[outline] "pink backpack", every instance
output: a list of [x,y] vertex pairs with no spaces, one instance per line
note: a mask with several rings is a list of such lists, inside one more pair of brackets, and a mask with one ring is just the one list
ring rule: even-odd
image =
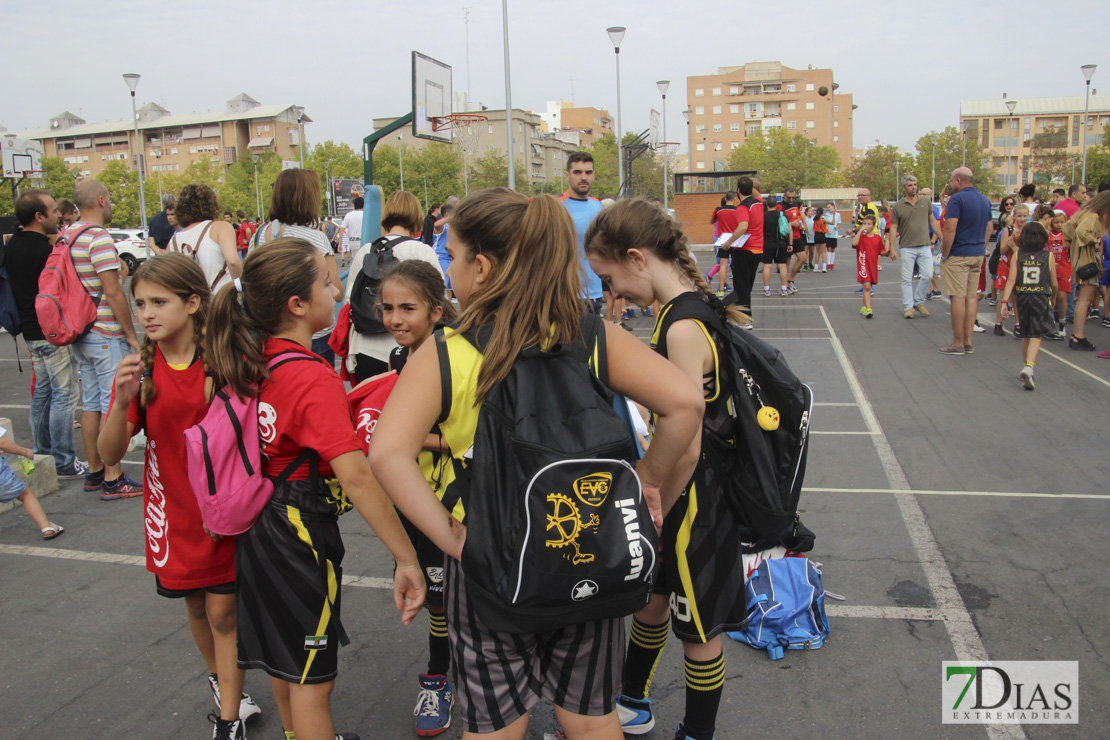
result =
[[78,275],[72,259],[71,248],[78,238],[95,225],[87,224],[70,236],[68,229],[59,236],[40,276],[38,286],[39,291],[35,299],[35,308],[45,340],[56,346],[67,346],[86,334],[97,320],[97,309],[103,294],[102,289],[94,299],[90,298]]
[[[272,497],[275,484],[281,483],[307,460],[314,461],[316,452],[307,449],[273,480],[262,474],[257,397],[242,399],[228,385],[217,392],[203,420],[185,431],[189,481],[197,500],[204,524],[214,534],[228,536],[241,534],[251,527]],[[271,371],[288,362],[315,358],[296,352],[286,352],[273,356],[267,364]]]

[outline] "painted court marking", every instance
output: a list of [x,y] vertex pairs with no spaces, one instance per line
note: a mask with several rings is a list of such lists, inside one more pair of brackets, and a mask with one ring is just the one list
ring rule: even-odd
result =
[[[145,566],[145,557],[43,547],[0,544],[0,554],[31,556],[116,565]],[[826,604],[829,617],[933,621],[944,621],[945,617],[938,609],[882,606],[862,606],[834,604]],[[342,578],[344,586],[385,590],[392,590],[392,580],[388,578],[346,575]]]
[[[914,548],[948,632],[957,659],[963,661],[986,661],[989,656],[967,609],[955,585],[954,580],[919,503],[911,491],[908,480],[889,443],[839,338],[822,306],[819,311],[829,329],[832,345],[868,427],[874,433],[872,439],[892,489],[898,491],[894,495]],[[988,725],[986,729],[989,738],[1025,738],[1021,726]]]
[[911,489],[849,488],[803,487],[803,491],[813,493],[845,493],[868,494],[899,494],[977,497],[1030,498],[1067,499],[1090,499],[1110,501],[1110,494],[1084,494],[1062,493],[1024,492],[984,491],[935,490]]

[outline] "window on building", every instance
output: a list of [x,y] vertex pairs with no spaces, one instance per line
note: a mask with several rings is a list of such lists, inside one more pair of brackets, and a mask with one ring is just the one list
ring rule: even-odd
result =
[[722,106],[718,105],[716,105],[712,107],[712,111],[714,115],[718,115],[722,113]]
[[787,109],[788,111],[792,111],[796,110],[796,103],[792,102],[788,102],[787,105]]
[[705,162],[703,161],[698,161],[696,164],[696,169],[705,169]]
[[722,130],[722,124],[718,123],[713,125],[713,131],[716,132],[721,132]]
[[764,86],[763,92],[767,94],[777,94],[782,92],[782,88],[781,83],[769,83]]
[[833,107],[834,112],[839,112],[839,106],[835,106],[834,104],[834,109]]
[[840,127],[839,126],[839,121],[834,121],[833,123],[833,127],[836,128]]
[[704,115],[704,107],[702,106],[696,106],[695,109],[695,115]]
[[721,94],[721,88],[719,87],[714,87],[716,88],[712,88],[712,95],[715,96],[720,96]]
[[730,104],[729,109],[729,114],[740,114],[740,104]]
[[702,133],[706,131],[707,130],[707,126],[703,124],[700,124],[695,127],[695,132],[698,133]]
[[730,131],[736,132],[740,131],[740,126],[739,122],[733,122],[731,123],[730,124]]
[[815,121],[811,120],[806,120],[805,125],[807,129],[811,129],[815,128]]
[[796,122],[792,120],[787,122],[787,129],[790,130],[795,130],[796,128]]
[[759,134],[760,130],[759,124],[752,124],[746,127],[746,136],[754,136]]
[[834,136],[834,143],[838,143],[839,141],[839,136]]
[[815,103],[811,101],[810,102],[806,102],[805,107],[806,110],[814,110],[815,108]]
[[695,97],[703,97],[704,95],[704,89],[700,88],[696,89],[695,90]]
[[757,114],[761,112],[761,104],[755,103],[749,103],[747,106],[747,110],[749,114]]
[[730,142],[730,149],[735,149],[739,148],[740,144],[739,142]]
[[696,145],[695,150],[700,152],[705,150],[705,144],[703,143],[699,143],[697,144]]
[[[1003,127],[1004,119],[999,119],[995,118],[994,121],[994,130],[1001,130]],[[1078,122],[1078,117],[1076,117],[1076,118]]]
[[1080,138],[1082,123],[1082,117],[1076,114],[1073,118],[1072,146],[1080,146]]
[[740,94],[740,90],[739,86],[730,86],[729,91],[730,95],[736,95]]
[[814,91],[815,87],[814,83],[807,83],[805,87],[806,92],[807,91]]
[[787,92],[791,93],[796,92],[796,85],[794,84],[788,84],[787,87]]

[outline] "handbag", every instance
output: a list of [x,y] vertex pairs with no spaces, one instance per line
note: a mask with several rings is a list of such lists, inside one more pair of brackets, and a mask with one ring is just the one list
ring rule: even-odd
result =
[[1076,276],[1079,280],[1084,281],[1092,279],[1098,276],[1099,272],[1099,267],[1097,262],[1088,262],[1077,269],[1075,273]]

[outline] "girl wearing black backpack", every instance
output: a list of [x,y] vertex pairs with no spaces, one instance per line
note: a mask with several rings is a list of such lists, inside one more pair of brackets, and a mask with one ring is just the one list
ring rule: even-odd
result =
[[[667,321],[668,313],[683,302],[714,296],[698,268],[679,225],[644,200],[622,200],[598,216],[586,234],[585,245],[591,267],[619,296],[639,305],[663,304],[650,344],[702,388],[706,405],[702,440],[694,441],[696,457],[702,460],[680,499],[665,501],[662,545],[663,575],[658,581],[650,604],[634,616],[618,709],[624,733],[637,735],[651,731],[655,723],[647,693],[667,638],[668,622],[685,649],[686,712],[675,738],[712,740],[725,677],[720,632],[741,628],[746,621],[743,567],[736,524],[705,456],[719,454],[702,444],[709,432],[728,424],[721,367],[715,330],[697,319]],[[739,325],[750,321],[737,307],[729,307],[726,317]]]
[[[468,737],[499,732],[500,737],[523,738],[530,710],[542,698],[549,699],[568,738],[623,738],[615,710],[623,658],[624,623],[622,617],[573,622],[530,632],[497,630],[477,614],[478,581],[502,578],[508,574],[470,571],[463,556],[468,529],[489,528],[476,511],[489,511],[492,493],[476,488],[465,493],[466,522],[445,515],[415,460],[436,420],[458,470],[466,469],[472,454],[477,459],[485,439],[476,439],[484,402],[497,396],[518,362],[580,345],[586,331],[604,331],[604,340],[585,347],[606,346],[604,358],[594,355],[593,361],[607,362],[608,386],[657,411],[656,438],[637,469],[645,498],[653,502],[653,513],[674,500],[696,463],[694,440],[704,405],[694,384],[628,333],[595,317],[583,320],[582,283],[574,225],[566,209],[551,195],[531,199],[502,187],[469,195],[454,212],[446,246],[452,257],[449,274],[462,311],[458,326],[412,354],[380,417],[370,455],[372,467],[400,511],[446,553],[446,605],[456,691]],[[566,559],[591,564],[591,555],[576,525],[565,539],[550,545]],[[592,588],[617,574],[597,571],[601,561],[583,569],[594,580],[583,580],[576,598],[588,599]],[[557,493],[567,512],[607,497],[600,487],[578,493],[579,504]],[[565,421],[549,418],[537,420],[554,429]],[[517,459],[494,460],[496,467],[513,467]],[[590,527],[588,516],[579,524]],[[517,587],[536,587],[535,581]]]

